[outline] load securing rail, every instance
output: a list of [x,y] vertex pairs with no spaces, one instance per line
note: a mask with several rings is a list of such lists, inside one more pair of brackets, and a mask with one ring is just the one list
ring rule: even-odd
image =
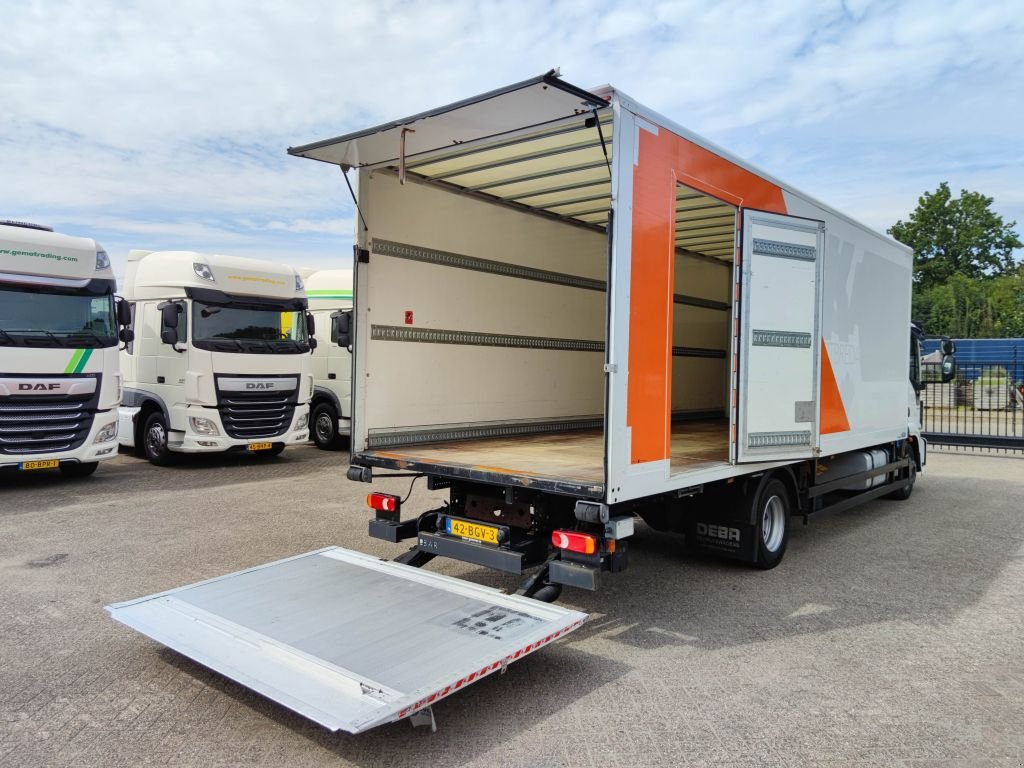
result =
[[114,619],[330,729],[355,733],[429,711],[431,705],[576,629],[588,618],[586,614],[335,547],[331,547],[105,608]]

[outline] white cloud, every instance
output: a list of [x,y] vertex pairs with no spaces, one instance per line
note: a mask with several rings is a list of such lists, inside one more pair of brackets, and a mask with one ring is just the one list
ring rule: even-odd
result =
[[823,2],[808,0],[716,3],[676,0],[646,4],[607,0],[452,2],[413,0],[263,3],[229,2],[123,3],[72,1],[41,4],[10,2],[4,11],[5,35],[0,38],[0,216],[38,219],[103,240],[117,262],[131,246],[215,250],[322,265],[348,259],[354,212],[336,168],[288,157],[284,148],[393,119],[561,66],[566,79],[585,87],[609,82],[681,123],[880,229],[906,214],[922,191],[942,181],[994,195],[999,211],[1024,223],[1019,180],[1024,162],[1024,102],[1016,96],[1024,71],[1024,17],[1013,2]]
[[302,233],[320,233],[349,236],[354,232],[354,221],[350,219],[320,220],[316,221],[305,219],[298,219],[290,221],[271,221],[266,224],[267,229],[289,232]]

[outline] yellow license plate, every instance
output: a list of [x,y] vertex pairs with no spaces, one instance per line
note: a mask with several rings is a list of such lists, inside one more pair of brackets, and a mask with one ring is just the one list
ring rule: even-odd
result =
[[499,529],[491,526],[475,523],[451,519],[449,518],[447,522],[448,533],[452,535],[481,542],[482,543],[495,544],[499,544],[498,537]]
[[270,442],[259,442],[257,443],[252,443],[247,446],[247,451],[256,451],[269,450],[273,448],[273,444]]
[[33,470],[58,468],[60,463],[59,460],[37,460],[35,461],[29,461],[20,463],[18,467],[22,470]]

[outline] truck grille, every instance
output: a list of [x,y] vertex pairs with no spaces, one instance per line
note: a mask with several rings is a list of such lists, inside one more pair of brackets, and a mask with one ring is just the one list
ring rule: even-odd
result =
[[0,398],[0,454],[11,455],[25,455],[72,450],[79,447],[88,436],[95,412],[93,395],[77,398],[30,397]]
[[237,439],[258,439],[276,437],[287,431],[294,416],[296,392],[284,393],[260,393],[226,392],[220,393],[218,407],[225,430],[230,437]]

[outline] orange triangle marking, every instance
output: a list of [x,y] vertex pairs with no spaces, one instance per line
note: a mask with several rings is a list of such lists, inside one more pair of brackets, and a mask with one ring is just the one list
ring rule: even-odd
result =
[[824,340],[821,340],[821,374],[820,397],[819,426],[820,434],[830,434],[839,432],[850,431],[850,425]]

